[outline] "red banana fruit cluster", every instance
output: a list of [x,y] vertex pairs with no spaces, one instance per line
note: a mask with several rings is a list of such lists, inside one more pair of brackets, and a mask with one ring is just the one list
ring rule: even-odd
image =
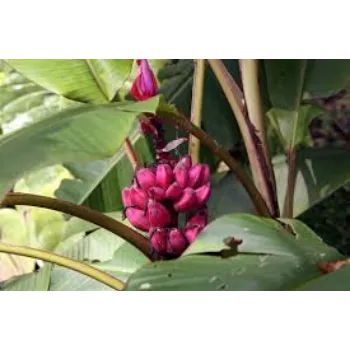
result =
[[[210,171],[208,165],[198,164],[193,166],[189,156],[183,156],[173,167],[168,163],[163,163],[150,167],[137,170],[132,186],[123,190],[122,195],[126,216],[131,224],[140,230],[150,233],[151,244],[155,251],[162,256],[179,256],[196,237],[207,224],[208,216],[206,204],[211,193],[211,187],[209,181]],[[181,213],[187,214],[186,226],[181,230],[178,226],[178,215]]]

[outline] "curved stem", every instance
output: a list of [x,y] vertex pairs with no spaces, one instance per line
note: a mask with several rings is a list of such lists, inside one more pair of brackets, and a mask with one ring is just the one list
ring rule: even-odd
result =
[[240,166],[234,159],[227,150],[221,146],[211,137],[201,129],[194,125],[185,117],[176,113],[176,110],[165,108],[161,105],[158,110],[156,117],[161,120],[180,128],[186,132],[190,133],[198,138],[202,144],[206,146],[226,164],[235,175],[245,188],[256,208],[258,214],[267,217],[272,217],[265,201],[255,186],[251,178]]
[[[203,99],[204,82],[205,72],[205,59],[196,59],[195,62],[194,79],[193,83],[192,96],[191,119],[192,123],[197,127],[201,127],[201,114]],[[190,135],[189,144],[189,150],[188,152],[191,157],[193,164],[199,163],[200,159],[200,143],[198,139],[192,135]]]
[[116,278],[102,271],[84,263],[62,256],[49,252],[37,249],[27,247],[4,244],[0,243],[0,252],[5,253],[43,260],[44,261],[53,263],[70,269],[85,275],[98,281],[116,290],[122,290],[124,286],[124,283]]
[[148,240],[136,231],[129,227],[99,212],[85,206],[79,205],[66,201],[37,195],[22,193],[8,193],[0,204],[5,207],[17,205],[22,205],[46,208],[68,214],[82,219],[88,221],[108,230],[122,238],[137,248],[146,256],[151,259]]

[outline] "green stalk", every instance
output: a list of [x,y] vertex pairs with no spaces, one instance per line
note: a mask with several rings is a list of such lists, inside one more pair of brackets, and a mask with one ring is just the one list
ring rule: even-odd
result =
[[269,154],[267,144],[266,132],[265,127],[265,119],[261,101],[260,91],[258,79],[258,60],[254,59],[240,59],[239,62],[241,72],[241,76],[243,85],[244,95],[250,121],[252,122],[262,144],[266,158],[269,159]]
[[[197,127],[201,127],[201,115],[203,99],[204,82],[205,72],[205,59],[196,59],[195,62],[194,78],[193,83],[192,96],[191,119],[192,123]],[[190,134],[189,145],[189,154],[191,157],[193,164],[199,163],[200,159],[200,142],[197,138]]]
[[240,63],[241,77],[243,85],[244,96],[250,121],[254,127],[254,131],[258,139],[257,152],[261,153],[260,157],[264,156],[266,160],[260,160],[258,155],[258,165],[259,169],[258,173],[263,176],[258,178],[258,188],[263,188],[264,196],[268,203],[271,213],[272,211],[277,218],[279,215],[279,210],[277,198],[275,175],[273,171],[266,135],[265,122],[265,118],[262,106],[259,82],[259,71],[258,60],[254,59],[242,59],[238,62]]
[[37,259],[56,264],[63,267],[68,268],[75,271],[94,279],[116,290],[122,290],[124,286],[124,283],[116,278],[102,271],[84,263],[62,256],[49,252],[37,249],[27,247],[10,245],[6,244],[0,243],[0,252],[15,255],[23,256],[31,258]]
[[284,203],[283,218],[294,218],[294,200],[297,171],[296,165],[297,149],[298,120],[300,116],[299,108],[303,90],[305,73],[306,73],[307,64],[307,60],[303,60],[303,65],[300,71],[300,83],[299,88],[296,97],[297,104],[296,109],[297,112],[294,124],[292,138],[287,150],[288,172],[288,176],[286,194]]

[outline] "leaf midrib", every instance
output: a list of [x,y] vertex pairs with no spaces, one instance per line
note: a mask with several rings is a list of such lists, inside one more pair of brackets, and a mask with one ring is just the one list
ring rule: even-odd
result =
[[108,91],[105,90],[104,85],[101,80],[99,75],[97,73],[90,59],[84,59],[83,61],[85,62],[90,72],[92,77],[98,88],[104,97],[107,103],[109,100],[108,95]]

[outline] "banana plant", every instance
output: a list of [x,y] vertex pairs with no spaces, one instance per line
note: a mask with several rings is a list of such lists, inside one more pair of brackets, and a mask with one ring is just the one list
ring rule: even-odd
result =
[[[0,139],[0,158],[7,166],[0,171],[1,206],[15,215],[22,206],[53,210],[63,217],[60,225],[52,228],[60,237],[56,244],[45,248],[11,240],[12,230],[0,244],[0,253],[35,259],[31,266],[36,271],[1,282],[2,290],[317,290],[348,289],[348,258],[323,242],[298,216],[350,181],[350,160],[348,147],[314,148],[310,131],[310,122],[327,111],[321,102],[336,96],[347,86],[350,74],[350,60],[169,60],[161,63],[157,75],[147,59],[133,60],[4,60],[9,67],[44,94],[51,94],[70,102],[59,110],[47,111],[44,116],[26,126],[5,133]],[[62,180],[54,195],[46,196],[41,193],[16,192],[22,180],[44,168],[63,164],[71,175]]]

